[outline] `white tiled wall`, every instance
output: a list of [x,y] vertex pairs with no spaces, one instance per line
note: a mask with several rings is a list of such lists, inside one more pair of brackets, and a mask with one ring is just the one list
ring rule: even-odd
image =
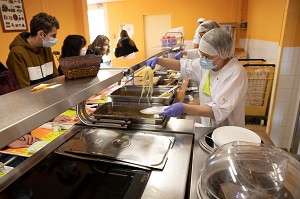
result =
[[[287,118],[286,127],[286,131],[282,137],[287,140],[287,144],[286,148],[290,148],[294,131],[296,120],[299,103],[300,97],[300,88],[299,84],[300,74],[300,47],[287,47],[283,49],[280,75],[279,80],[279,84],[278,86],[281,91],[282,92],[278,92],[276,100],[280,101],[284,101],[289,103],[289,107],[284,113]],[[279,95],[283,95],[285,93],[290,93],[290,98],[283,98]]]
[[[295,127],[296,119],[300,97],[300,90],[299,86],[300,82],[300,47],[287,47],[282,50],[281,70],[278,73],[278,77],[279,79],[273,118],[270,135],[272,140],[276,146],[289,149],[291,145],[293,133]],[[270,62],[274,63],[278,66],[279,53],[280,47],[279,49],[278,43],[274,42],[263,41],[259,40],[248,39],[240,41],[240,45],[245,45],[240,47],[244,48],[247,53],[248,58],[262,58]]]

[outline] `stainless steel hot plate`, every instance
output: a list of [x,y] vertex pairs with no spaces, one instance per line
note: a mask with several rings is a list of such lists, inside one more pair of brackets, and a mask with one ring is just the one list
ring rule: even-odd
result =
[[171,149],[175,141],[175,137],[151,134],[151,132],[141,131],[130,132],[119,129],[102,129],[95,128],[91,129],[86,129],[76,134],[69,142],[64,150],[65,152],[73,154],[97,156],[100,157],[118,160],[139,165],[153,168],[162,169],[166,163],[169,150]]

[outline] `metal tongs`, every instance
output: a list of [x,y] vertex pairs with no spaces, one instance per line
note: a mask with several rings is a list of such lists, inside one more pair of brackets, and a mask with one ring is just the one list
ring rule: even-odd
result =
[[169,93],[171,93],[179,87],[179,85],[177,85],[175,86],[167,91],[166,91],[157,97],[163,97]]

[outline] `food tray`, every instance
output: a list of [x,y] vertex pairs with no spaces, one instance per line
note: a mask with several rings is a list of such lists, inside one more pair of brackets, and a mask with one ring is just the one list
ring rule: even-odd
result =
[[[139,103],[140,96],[142,91],[142,86],[125,86],[116,90],[109,95],[107,96],[111,97],[112,101],[115,102],[130,102]],[[170,105],[174,97],[176,90],[176,89],[171,92],[169,96],[165,97],[159,97],[159,96],[173,88],[175,87],[173,86],[154,86],[153,89],[153,93],[151,98],[149,98],[150,103],[156,103],[164,105]],[[148,101],[146,95],[147,91],[146,90],[143,96],[140,101],[140,103],[148,103]]]
[[171,47],[177,44],[177,38],[168,38],[164,39],[161,39],[162,47]]
[[[140,86],[142,85],[143,77],[141,76],[135,76],[135,77],[128,81],[127,81],[126,85],[135,85]],[[153,79],[153,85],[157,85],[158,81],[160,81],[161,77],[162,76],[154,76]]]
[[146,124],[153,124],[155,125],[162,124],[165,117],[159,116],[158,115],[146,114],[140,113],[141,110],[150,107],[147,105],[131,104],[125,103],[127,104],[121,103],[113,103],[109,102],[104,104],[98,108],[94,111],[93,116],[97,119],[101,120],[102,119],[106,119],[121,120],[132,121],[133,123]]
[[156,85],[169,86],[176,86],[181,84],[182,82],[182,80],[178,79],[160,79]]
[[68,153],[75,154],[83,157],[85,155],[93,156],[102,158],[108,158],[122,161],[161,170],[163,169],[166,163],[169,151],[172,147],[175,141],[175,137],[171,136],[155,135],[156,132],[146,131],[127,132],[119,129],[101,129],[98,128],[94,129],[85,129],[77,134],[68,141],[68,147],[64,149]]
[[76,56],[64,58],[59,59],[59,63],[64,74],[68,79],[74,79],[79,78],[92,76],[96,76],[100,68],[100,63],[102,62],[102,58],[101,56],[91,55],[87,55],[85,56]]

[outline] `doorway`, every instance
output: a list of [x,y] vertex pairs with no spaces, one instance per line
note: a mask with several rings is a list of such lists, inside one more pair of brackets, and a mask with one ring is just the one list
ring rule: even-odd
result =
[[144,20],[144,31],[145,49],[144,49],[146,57],[149,57],[154,54],[152,51],[156,52],[155,51],[150,49],[156,49],[161,47],[161,43],[160,39],[161,39],[163,35],[171,29],[171,14],[161,14],[157,15],[144,15],[143,22]]

